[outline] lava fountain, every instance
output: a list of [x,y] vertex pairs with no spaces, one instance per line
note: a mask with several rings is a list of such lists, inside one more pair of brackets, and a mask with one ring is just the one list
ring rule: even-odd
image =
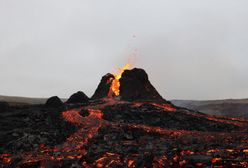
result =
[[119,81],[124,71],[130,69],[131,67],[131,65],[130,64],[126,64],[123,68],[118,68],[116,73],[113,74],[115,78],[113,79],[108,95],[108,97],[112,97],[114,93],[114,97],[115,95],[116,97],[120,95],[120,81]]

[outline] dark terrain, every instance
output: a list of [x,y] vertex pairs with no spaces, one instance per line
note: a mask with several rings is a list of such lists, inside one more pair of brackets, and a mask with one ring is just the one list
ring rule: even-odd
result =
[[244,119],[232,118],[208,115],[197,111],[175,106],[170,102],[164,99],[156,90],[149,81],[147,75],[143,69],[134,69],[123,72],[120,82],[120,95],[116,96],[109,92],[112,86],[111,83],[114,79],[114,75],[105,75],[102,79],[93,97],[89,98],[82,92],[78,92],[74,94],[64,103],[57,97],[52,97],[47,101],[45,105],[26,105],[10,106],[4,102],[1,106],[0,133],[1,137],[0,162],[0,167],[9,167],[28,168],[41,167],[56,168],[71,167],[75,168],[108,167],[114,168],[119,167],[141,167],[154,168],[171,167],[175,168],[182,167],[248,167],[248,121]]
[[68,136],[76,130],[76,127],[71,124],[63,119],[60,114],[64,109],[63,107],[57,108],[53,108],[47,107],[40,105],[27,105],[25,106],[18,106],[10,107],[6,110],[0,112],[0,126],[1,130],[0,135],[0,152],[3,153],[3,151],[12,151],[13,153],[27,151],[31,149],[36,148],[41,144],[46,144],[49,146],[54,146],[55,144],[62,143],[66,138]]
[[48,98],[32,98],[24,97],[10,96],[6,96],[0,95],[0,102],[7,102],[11,105],[34,105],[45,104],[47,99]]
[[195,110],[202,112],[206,114],[222,116],[231,117],[236,117],[241,118],[248,119],[248,99],[228,99],[226,100],[216,100],[204,101],[184,100],[172,100],[172,103],[178,106],[187,108]]

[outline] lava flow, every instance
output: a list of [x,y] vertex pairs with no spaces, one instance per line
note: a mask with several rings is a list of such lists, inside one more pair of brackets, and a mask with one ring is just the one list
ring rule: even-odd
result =
[[[230,144],[243,137],[243,148],[247,147],[248,137],[245,133],[211,133],[198,131],[182,130],[178,129],[174,130],[138,123],[132,123],[131,118],[124,123],[121,118],[117,121],[110,121],[105,115],[108,108],[112,108],[120,106],[119,109],[125,107],[131,111],[139,109],[139,113],[129,112],[135,115],[140,114],[141,119],[143,114],[147,113],[147,109],[153,109],[155,114],[162,110],[161,115],[179,115],[175,108],[170,105],[150,103],[143,103],[137,104],[123,101],[119,101],[112,99],[106,99],[101,103],[91,105],[77,109],[73,109],[62,112],[63,119],[77,126],[78,130],[68,138],[64,143],[53,148],[49,148],[44,145],[40,145],[40,147],[37,151],[24,153],[19,156],[4,155],[0,157],[7,165],[21,157],[21,162],[16,164],[28,167],[37,164],[42,168],[48,167],[55,164],[65,163],[69,161],[79,164],[78,166],[87,168],[94,167],[100,168],[109,167],[126,167],[130,168],[137,167],[183,167],[189,164],[189,163],[199,167],[205,167],[212,158],[212,165],[221,163],[226,158],[217,159],[208,152],[215,151],[210,144],[223,137]],[[187,146],[191,144],[206,143],[205,149],[198,150],[195,145],[189,150],[174,151],[179,142]],[[201,159],[193,164],[188,159],[194,159],[195,155],[199,157],[204,157],[203,162]],[[237,149],[228,149],[229,155],[237,153]],[[88,116],[84,117],[81,115],[81,111],[88,111]],[[110,112],[113,117],[119,115],[114,113]],[[145,159],[141,165],[140,161],[141,158]],[[248,163],[244,161],[238,165]],[[191,140],[193,136],[195,140]],[[124,112],[123,116],[127,115]]]
[[54,148],[49,149],[44,145],[40,145],[40,149],[36,152],[30,152],[22,154],[21,158],[23,159],[21,164],[30,164],[40,162],[43,167],[49,166],[48,165],[50,160],[51,161],[59,161],[67,159],[73,160],[74,159],[79,159],[88,153],[87,152],[87,151],[84,147],[88,142],[98,131],[102,124],[102,120],[101,120],[103,113],[99,110],[95,110],[94,107],[87,107],[89,108],[85,109],[89,111],[89,116],[85,117],[80,116],[80,112],[84,108],[68,110],[62,113],[62,117],[67,121],[72,123],[79,127],[78,131],[76,132],[68,138],[67,138],[66,142],[61,145],[59,145]]

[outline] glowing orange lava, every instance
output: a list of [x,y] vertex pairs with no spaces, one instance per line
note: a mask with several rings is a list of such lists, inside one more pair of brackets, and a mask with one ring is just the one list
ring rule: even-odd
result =
[[130,69],[131,67],[131,65],[130,64],[126,64],[123,68],[119,68],[117,71],[114,75],[115,78],[112,82],[109,93],[109,97],[112,97],[112,93],[114,93],[115,96],[119,96],[120,92],[119,87],[120,89],[120,83],[119,81],[124,71]]
[[[40,168],[50,167],[54,164],[58,164],[69,161],[75,161],[86,168],[97,167],[97,168],[124,167],[131,168],[138,167],[141,162],[137,159],[145,157],[145,153],[139,153],[135,150],[127,156],[119,153],[112,153],[114,148],[114,147],[108,148],[112,151],[102,152],[93,160],[88,161],[86,155],[90,153],[86,145],[90,146],[90,140],[96,136],[101,128],[115,128],[119,130],[142,130],[151,135],[162,135],[165,139],[161,138],[161,142],[167,142],[167,137],[168,137],[179,142],[183,139],[183,143],[191,143],[191,141],[187,142],[187,138],[195,137],[197,138],[196,143],[205,142],[215,142],[221,138],[219,137],[228,137],[232,134],[226,132],[222,133],[214,132],[213,133],[190,130],[176,130],[141,124],[127,123],[109,121],[104,119],[104,110],[107,107],[120,104],[130,105],[129,102],[114,100],[116,99],[107,99],[101,104],[85,106],[77,109],[70,109],[62,112],[62,116],[64,120],[77,126],[78,130],[67,138],[65,142],[54,147],[50,148],[44,144],[40,144],[37,150],[29,152],[25,152],[17,156],[6,153],[7,154],[0,154],[0,167],[3,165],[8,167],[18,159],[22,159],[17,167],[30,166],[34,165],[35,163],[40,164]],[[152,160],[152,167],[158,168],[167,167],[184,167],[191,163],[187,160],[185,160],[186,156],[202,155],[206,155],[210,156],[210,160],[208,160],[212,167],[221,167],[222,162],[227,161],[240,166],[247,167],[248,163],[246,160],[226,160],[226,158],[216,157],[214,153],[221,153],[225,151],[229,152],[228,155],[241,154],[243,157],[248,158],[248,153],[246,133],[242,134],[239,132],[233,133],[232,133],[233,136],[239,135],[240,137],[244,137],[244,146],[239,146],[243,149],[214,149],[207,147],[201,152],[187,149],[185,150],[179,150],[175,148],[176,153],[168,155],[166,149],[163,149],[161,155],[155,156]],[[189,114],[198,117],[203,117],[219,122],[240,124],[240,126],[247,127],[247,121],[233,118],[229,120],[223,117],[213,118],[200,114]],[[176,112],[177,108],[170,104],[159,104],[147,102],[140,103],[134,103],[132,107],[139,107],[146,103],[162,109],[166,112]],[[134,147],[134,149],[139,149],[139,142],[144,143],[146,136],[140,140],[128,140],[124,139],[120,142],[122,146],[127,146]],[[79,113],[83,110],[87,110],[90,115],[84,117]],[[195,167],[206,167],[205,163],[201,162],[196,162]],[[95,150],[99,153],[98,148]],[[157,146],[157,143],[152,146]],[[110,144],[114,146],[113,143]]]

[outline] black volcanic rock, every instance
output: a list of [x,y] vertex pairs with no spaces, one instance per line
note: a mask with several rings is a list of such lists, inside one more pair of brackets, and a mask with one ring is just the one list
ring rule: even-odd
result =
[[109,73],[107,74],[106,75],[102,77],[101,81],[96,90],[93,96],[92,95],[92,99],[99,99],[103,98],[108,97],[108,95],[113,79],[115,78],[114,75],[113,75]]
[[[67,121],[62,117],[61,118],[61,113],[64,109],[60,107],[56,108],[50,108],[39,105],[19,105],[14,104],[9,106],[8,110],[4,112],[0,113],[1,117],[0,118],[0,168],[5,167],[6,166],[2,166],[1,154],[6,153],[19,153],[18,150],[21,153],[31,151],[36,149],[40,144],[44,144],[49,146],[53,146],[58,145],[64,142],[68,136],[72,134],[76,131],[76,127],[72,124]],[[6,167],[20,167],[11,165]],[[52,100],[58,100],[60,99],[54,98]],[[24,168],[29,168],[32,166],[27,166]]]
[[147,73],[142,69],[135,68],[133,69],[124,71],[120,80],[120,95],[122,100],[132,101],[139,100],[163,102],[166,102],[149,81]]
[[4,112],[5,111],[9,108],[9,104],[6,102],[0,102],[0,112]]
[[86,103],[90,102],[89,101],[89,99],[82,91],[78,91],[80,92],[75,93],[68,99],[66,103],[71,104]]
[[48,107],[59,107],[63,105],[63,103],[59,97],[55,96],[52,97],[47,100],[45,105]]

